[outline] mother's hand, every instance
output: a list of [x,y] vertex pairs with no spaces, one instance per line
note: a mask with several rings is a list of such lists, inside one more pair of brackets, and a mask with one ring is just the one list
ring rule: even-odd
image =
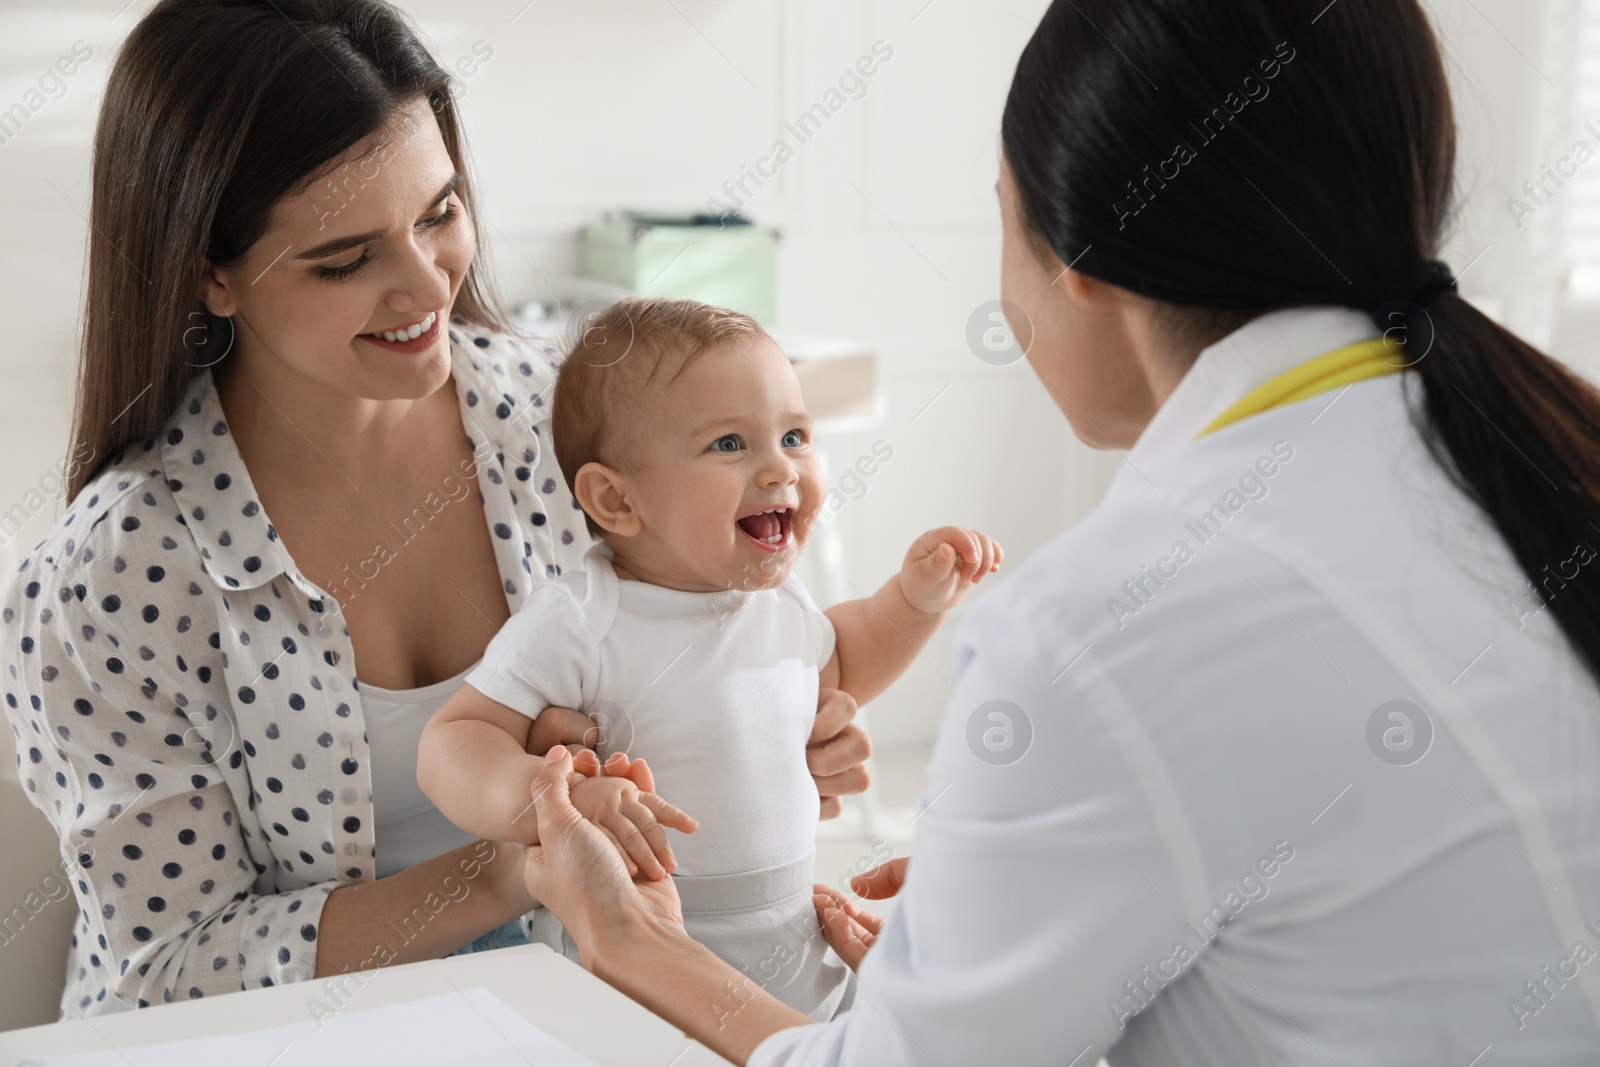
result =
[[857,712],[856,702],[848,693],[835,689],[819,690],[818,710],[806,750],[808,768],[816,783],[820,799],[820,817],[825,820],[841,815],[842,807],[840,796],[863,793],[870,783],[870,775],[865,765],[872,752],[870,739],[864,730],[853,722]]
[[680,903],[673,880],[664,874],[659,880],[630,877],[614,843],[571,804],[570,785],[583,776],[575,769],[572,753],[559,744],[548,751],[545,766],[531,790],[540,828],[540,844],[528,847],[523,872],[526,889],[556,916],[573,936],[586,966],[593,970],[593,953],[599,933],[615,933],[642,922],[682,930],[683,922]]

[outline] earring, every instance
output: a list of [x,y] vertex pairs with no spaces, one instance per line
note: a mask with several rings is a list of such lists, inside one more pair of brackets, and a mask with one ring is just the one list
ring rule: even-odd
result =
[[[183,340],[185,353],[203,347],[209,343],[211,328],[208,316],[199,311],[188,313],[191,320],[200,319],[198,323],[185,330]],[[208,368],[216,365],[232,350],[236,337],[236,327],[231,316],[223,316],[230,326],[230,336],[226,346],[216,358],[207,363],[195,363],[187,361],[190,366]],[[190,335],[196,333],[200,334],[198,340],[191,342]]]

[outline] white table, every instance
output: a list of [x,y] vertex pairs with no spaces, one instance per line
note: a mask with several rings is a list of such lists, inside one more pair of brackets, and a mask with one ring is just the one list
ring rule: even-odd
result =
[[[526,945],[380,968],[370,979],[347,979],[346,1013],[482,985],[535,1025],[603,1067],[706,1067],[729,1062],[685,1037],[682,1032],[543,945]],[[56,1023],[0,1033],[0,1067],[8,1067],[45,1054],[103,1051],[179,1039],[249,1031],[312,1019],[306,1000],[323,994],[323,979]]]

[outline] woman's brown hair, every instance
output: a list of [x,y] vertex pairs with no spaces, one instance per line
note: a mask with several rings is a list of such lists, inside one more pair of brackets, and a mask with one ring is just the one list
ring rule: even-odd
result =
[[[72,471],[68,500],[129,444],[150,439],[169,418],[191,384],[231,344],[231,324],[209,314],[198,296],[203,265],[235,265],[265,232],[275,203],[309,189],[354,145],[386,127],[401,105],[419,97],[429,100],[450,159],[465,177],[465,149],[448,73],[433,60],[404,14],[383,0],[162,0],[135,27],[117,55],[102,102],[94,144],[87,284],[70,455],[93,457]],[[480,268],[481,259],[468,270],[452,310],[454,319],[504,330],[508,320]],[[457,187],[475,233],[479,229],[469,180]]]

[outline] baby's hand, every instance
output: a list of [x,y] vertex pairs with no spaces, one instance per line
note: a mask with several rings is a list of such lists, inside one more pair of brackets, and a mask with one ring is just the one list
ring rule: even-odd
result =
[[908,602],[918,610],[930,613],[945,612],[957,604],[968,589],[988,573],[997,570],[1003,558],[1003,552],[998,542],[979,532],[951,526],[936,529],[924,534],[912,545],[905,558],[900,576],[902,590]]
[[[586,777],[570,786],[572,802],[579,812],[601,829],[617,848],[632,876],[643,874],[652,880],[662,879],[677,866],[663,827],[671,827],[687,833],[697,829],[697,821],[652,792],[641,790],[637,775],[608,774],[597,777]],[[633,761],[634,767],[643,769],[643,761]]]

